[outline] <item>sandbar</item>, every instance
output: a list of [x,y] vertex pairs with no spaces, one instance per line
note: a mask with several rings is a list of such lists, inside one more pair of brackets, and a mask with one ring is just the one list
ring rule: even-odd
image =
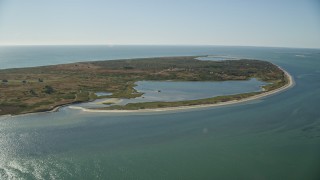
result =
[[113,104],[118,103],[122,101],[122,99],[118,98],[110,98],[105,100],[97,102],[95,103],[97,104]]

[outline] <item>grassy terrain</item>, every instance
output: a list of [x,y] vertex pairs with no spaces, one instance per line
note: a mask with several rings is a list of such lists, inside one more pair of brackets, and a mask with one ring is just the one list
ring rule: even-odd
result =
[[[263,87],[267,91],[276,89],[286,84],[287,80],[282,70],[271,63],[257,60],[249,60],[203,61],[197,60],[196,57],[189,56],[187,57],[172,57],[150,58],[87,62],[37,67],[0,70],[0,115],[11,114],[19,114],[51,110],[55,107],[66,104],[89,101],[97,99],[95,92],[110,92],[114,94],[107,97],[127,98],[133,98],[143,95],[134,89],[135,81],[146,80],[165,80],[188,81],[215,81],[238,80],[246,80],[254,78],[271,83]],[[205,101],[196,100],[192,101],[170,102],[170,106],[175,106],[221,102],[252,95],[252,93],[220,97],[210,98]],[[123,107],[115,106],[109,107],[113,109],[135,109],[165,107],[169,106],[168,102],[153,102],[151,103],[143,103],[129,104]]]

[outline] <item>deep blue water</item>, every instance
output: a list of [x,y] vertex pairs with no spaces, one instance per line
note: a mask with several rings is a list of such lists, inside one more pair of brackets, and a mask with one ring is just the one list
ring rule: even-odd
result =
[[287,70],[295,79],[296,85],[287,91],[255,101],[229,106],[172,112],[119,114],[97,113],[87,113],[65,107],[56,113],[43,113],[11,117],[5,116],[0,117],[0,179],[254,179],[298,179],[315,180],[320,179],[320,113],[319,109],[320,95],[320,50],[309,49],[267,48],[244,47],[192,46],[83,46],[51,46],[37,47],[0,47],[0,68],[32,66],[74,62],[79,61],[144,57],[190,55],[210,55],[252,58],[266,60],[276,64]]
[[[280,48],[238,47],[205,46],[125,46],[127,45],[118,46],[96,45],[98,46],[91,45],[93,46],[0,46],[0,69],[8,68],[25,67],[69,63],[83,61],[106,60],[151,57],[173,56],[204,55],[210,55],[215,57],[248,58],[256,58],[261,57],[265,59],[272,59],[274,60],[281,55],[290,54],[294,57],[300,59],[295,55],[301,55],[300,52],[306,53],[315,53],[319,50],[303,49],[294,49]],[[303,57],[299,58],[303,60]],[[246,53],[250,51],[253,52]]]

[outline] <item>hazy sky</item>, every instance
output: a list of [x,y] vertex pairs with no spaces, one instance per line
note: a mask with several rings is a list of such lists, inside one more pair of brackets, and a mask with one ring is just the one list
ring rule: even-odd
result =
[[297,47],[320,48],[320,0],[0,0],[0,44],[122,44],[136,44],[201,45],[229,45]]

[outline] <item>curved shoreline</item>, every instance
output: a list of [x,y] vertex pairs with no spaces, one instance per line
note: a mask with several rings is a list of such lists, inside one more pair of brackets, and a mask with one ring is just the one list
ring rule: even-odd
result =
[[216,107],[230,105],[237,104],[245,102],[259,99],[272,95],[282,92],[294,86],[295,84],[293,77],[286,71],[282,68],[278,66],[276,67],[280,68],[284,73],[288,80],[287,84],[277,89],[269,91],[263,93],[238,100],[234,100],[225,102],[221,102],[213,104],[194,105],[188,106],[169,107],[163,108],[146,109],[132,110],[109,110],[93,109],[89,109],[81,107],[73,106],[68,106],[69,108],[74,109],[82,110],[84,112],[95,112],[116,113],[138,113],[157,112],[172,111],[181,110],[196,109],[201,108]]

